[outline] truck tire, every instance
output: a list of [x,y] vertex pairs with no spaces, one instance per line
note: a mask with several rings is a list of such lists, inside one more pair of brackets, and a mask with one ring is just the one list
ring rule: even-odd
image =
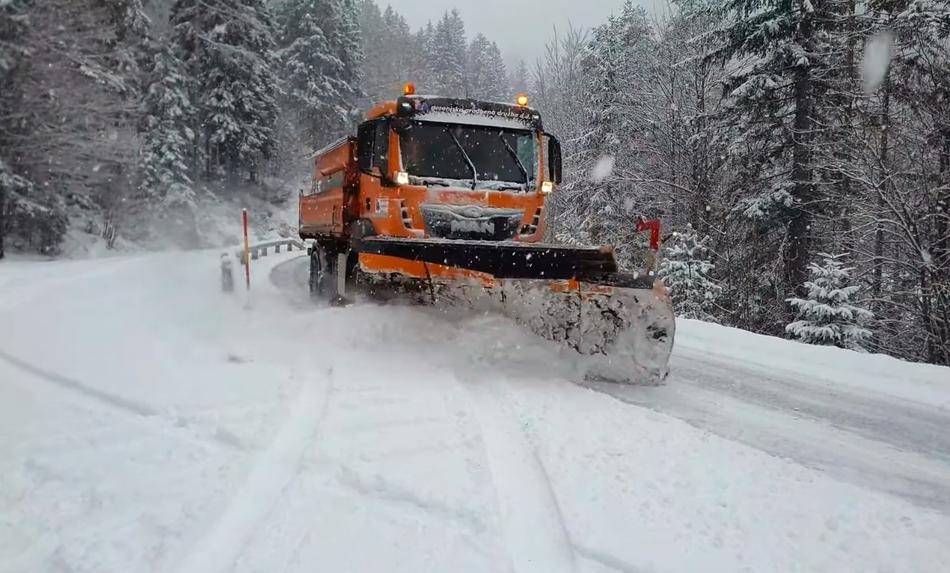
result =
[[318,245],[314,245],[310,251],[309,280],[309,290],[311,297],[315,298],[324,296],[328,280],[325,261],[325,252]]

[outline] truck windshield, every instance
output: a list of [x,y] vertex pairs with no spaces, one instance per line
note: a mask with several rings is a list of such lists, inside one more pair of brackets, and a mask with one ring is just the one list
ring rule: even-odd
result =
[[430,184],[454,185],[461,181],[479,188],[523,189],[535,180],[538,149],[534,133],[527,130],[517,130],[495,127],[417,122],[410,123],[409,128],[399,136],[404,170],[411,176]]

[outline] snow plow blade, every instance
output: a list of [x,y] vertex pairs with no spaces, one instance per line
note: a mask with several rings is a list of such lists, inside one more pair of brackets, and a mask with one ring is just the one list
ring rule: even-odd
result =
[[612,250],[607,247],[582,247],[504,242],[377,238],[356,241],[352,246],[359,254],[359,282],[369,285],[374,292],[412,292],[417,300],[437,305],[462,306],[498,312],[515,320],[540,336],[575,350],[579,355],[578,364],[586,377],[634,384],[660,384],[666,378],[675,329],[672,306],[664,286],[651,275],[634,275],[617,272]]

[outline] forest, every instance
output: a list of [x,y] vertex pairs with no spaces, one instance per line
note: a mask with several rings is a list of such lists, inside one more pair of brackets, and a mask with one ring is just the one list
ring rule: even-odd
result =
[[491,36],[469,33],[457,10],[414,30],[394,9],[365,0],[0,0],[0,251],[58,255],[74,233],[99,236],[109,247],[126,244],[154,247],[160,234],[196,235],[203,206],[251,193],[264,201],[288,201],[288,190],[274,182],[305,170],[311,152],[355,129],[363,109],[397,94],[403,81],[414,81],[422,92],[507,102],[524,91],[564,146],[565,183],[551,196],[547,239],[559,243],[616,245],[620,258],[632,256],[640,239],[634,231],[639,218],[659,218],[665,233],[659,271],[672,291],[678,314],[762,333],[950,366],[950,4],[944,0],[674,0],[657,15],[628,2],[594,29],[530,30],[547,41],[543,57],[531,62],[507,62]]

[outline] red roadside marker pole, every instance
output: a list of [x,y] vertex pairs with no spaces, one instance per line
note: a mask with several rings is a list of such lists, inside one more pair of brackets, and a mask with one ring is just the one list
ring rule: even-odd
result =
[[244,244],[244,253],[243,260],[245,268],[246,287],[248,291],[250,288],[250,262],[249,249],[248,226],[248,216],[247,209],[242,209],[243,238]]

